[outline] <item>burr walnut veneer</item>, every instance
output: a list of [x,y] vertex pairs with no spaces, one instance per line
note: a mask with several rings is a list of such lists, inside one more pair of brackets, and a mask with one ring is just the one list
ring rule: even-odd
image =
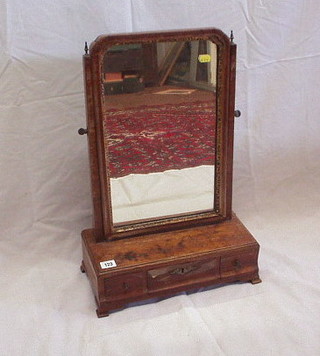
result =
[[[236,46],[233,42],[233,35],[229,38],[217,28],[179,31],[100,36],[90,46],[85,48],[84,65],[87,117],[87,128],[78,130],[80,134],[88,134],[88,140],[93,208],[93,227],[82,232],[83,260],[80,269],[87,274],[96,300],[98,317],[107,316],[109,312],[140,300],[170,296],[178,292],[238,281],[260,282],[258,271],[258,243],[233,213],[231,208],[232,194],[233,129],[234,119],[239,113],[234,110],[235,90]],[[135,162],[141,162],[145,171],[130,173],[130,163],[123,158],[135,152]],[[179,157],[174,156],[177,152],[168,150],[178,134],[185,147],[179,151]],[[169,122],[163,119],[163,112],[175,112],[175,103],[179,103],[179,109]],[[155,176],[162,181],[158,196],[150,180]],[[185,131],[187,127],[196,129],[197,137]],[[198,179],[192,186],[190,177],[195,171]],[[206,145],[201,140],[202,135],[210,135]],[[163,168],[169,160],[172,164],[167,171]],[[157,156],[149,150],[144,148],[152,147]],[[166,200],[169,204],[157,206]],[[140,193],[143,186],[150,187]],[[134,143],[139,142],[139,151]],[[136,180],[140,185],[131,184]],[[121,176],[124,171],[130,174]]]

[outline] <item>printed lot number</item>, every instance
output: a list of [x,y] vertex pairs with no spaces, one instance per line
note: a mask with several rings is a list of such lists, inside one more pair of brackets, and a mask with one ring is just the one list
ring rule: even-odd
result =
[[117,265],[115,261],[116,260],[109,260],[101,262],[100,261],[100,265],[102,269],[113,268],[111,267],[116,267]]

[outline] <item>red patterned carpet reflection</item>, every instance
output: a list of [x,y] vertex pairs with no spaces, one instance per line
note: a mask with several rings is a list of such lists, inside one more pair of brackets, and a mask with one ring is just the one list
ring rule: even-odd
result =
[[201,165],[213,165],[215,156],[215,108],[214,101],[208,102],[198,102],[137,107],[124,110],[114,109],[108,109],[104,121],[104,130],[108,144],[110,170],[112,178],[133,174],[145,174],[153,172],[161,172],[167,170],[194,167]]

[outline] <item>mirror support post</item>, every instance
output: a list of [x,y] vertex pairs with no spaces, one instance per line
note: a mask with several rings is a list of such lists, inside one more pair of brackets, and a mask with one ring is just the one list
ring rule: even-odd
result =
[[233,31],[231,31],[230,42],[230,58],[229,81],[229,105],[228,112],[229,110],[228,119],[228,141],[227,146],[228,152],[227,156],[229,157],[227,164],[227,174],[226,197],[226,208],[227,216],[230,220],[232,217],[232,192],[233,170],[233,160],[234,138],[234,126],[235,104],[235,97],[236,75],[236,51],[237,47],[233,40]]
[[92,81],[91,58],[87,53],[88,49],[83,57],[83,69],[85,92],[86,101],[87,127],[84,131],[79,132],[79,134],[87,133],[88,148],[91,177],[91,187],[93,210],[93,221],[94,233],[96,241],[97,242],[105,240],[103,232],[103,222],[101,202],[101,194],[98,157],[97,148],[97,143],[94,113],[94,103]]

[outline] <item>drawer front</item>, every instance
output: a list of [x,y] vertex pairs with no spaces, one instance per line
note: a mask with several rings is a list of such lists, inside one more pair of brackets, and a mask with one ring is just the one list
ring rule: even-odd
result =
[[209,259],[186,263],[173,265],[148,271],[148,286],[149,290],[165,289],[181,285],[195,283],[200,282],[204,280],[217,279],[219,278],[219,260],[220,259],[216,258]]
[[104,279],[104,283],[105,297],[108,299],[124,299],[131,296],[140,295],[146,292],[146,282],[144,273],[136,273],[132,274],[124,275]]
[[258,251],[251,251],[247,252],[237,253],[230,257],[221,257],[221,278],[225,278],[238,275],[245,274],[254,273],[258,271],[257,263]]

